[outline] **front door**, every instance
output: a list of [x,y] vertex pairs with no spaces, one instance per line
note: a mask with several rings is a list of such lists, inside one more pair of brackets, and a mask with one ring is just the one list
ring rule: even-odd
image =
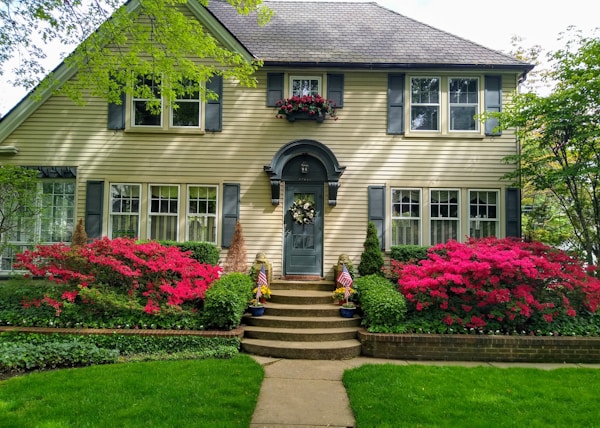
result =
[[[323,242],[323,183],[285,182],[285,208],[284,225],[285,229],[284,238],[284,269],[285,275],[299,275],[322,276]],[[294,211],[289,210],[293,207]]]

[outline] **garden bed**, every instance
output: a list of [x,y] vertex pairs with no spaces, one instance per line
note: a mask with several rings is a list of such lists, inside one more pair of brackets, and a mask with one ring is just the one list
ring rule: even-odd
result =
[[485,335],[397,334],[370,333],[362,328],[358,333],[358,338],[362,345],[362,355],[370,357],[415,360],[470,361],[567,363],[600,363],[600,337],[564,337],[560,336],[548,337]]

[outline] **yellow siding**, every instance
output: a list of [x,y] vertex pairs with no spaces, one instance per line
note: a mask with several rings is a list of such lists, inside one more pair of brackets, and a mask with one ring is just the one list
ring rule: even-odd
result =
[[[345,72],[344,107],[338,110],[339,120],[327,120],[321,124],[310,121],[291,123],[275,117],[277,109],[265,107],[266,87],[266,71],[262,70],[258,74],[258,88],[243,88],[230,81],[224,83],[223,106],[223,131],[216,133],[163,133],[111,131],[106,129],[107,105],[103,100],[89,98],[85,108],[74,105],[69,99],[57,96],[50,98],[1,144],[18,146],[19,153],[1,160],[21,165],[78,166],[77,217],[84,217],[86,180],[105,180],[105,194],[112,182],[144,183],[144,204],[147,199],[147,184],[180,184],[182,192],[187,184],[217,184],[232,182],[241,184],[240,216],[250,263],[258,251],[264,251],[272,262],[276,277],[282,273],[282,231],[285,206],[272,206],[269,180],[263,169],[282,146],[296,139],[316,140],[329,147],[346,170],[341,179],[337,207],[325,207],[324,232],[324,270],[327,277],[333,275],[332,267],[341,253],[346,253],[358,265],[366,230],[368,185],[387,185],[388,229],[389,225],[389,195],[391,187],[491,188],[502,189],[507,185],[498,179],[511,169],[500,160],[516,151],[514,133],[506,132],[496,138],[444,136],[438,137],[387,135],[387,71]],[[503,80],[505,97],[515,89],[515,75],[506,75]],[[108,194],[105,197],[104,232],[108,229]],[[185,223],[183,215],[180,221],[180,240],[185,238]],[[302,70],[303,74],[321,73],[326,82],[326,72],[318,70]],[[463,232],[467,225],[466,212],[463,208]],[[143,222],[141,233],[147,232]]]

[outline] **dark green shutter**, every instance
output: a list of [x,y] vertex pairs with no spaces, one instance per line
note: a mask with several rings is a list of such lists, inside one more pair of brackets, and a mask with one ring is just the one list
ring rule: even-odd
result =
[[516,188],[506,188],[506,237],[514,237],[521,238],[521,198],[520,189]]
[[218,95],[218,99],[207,99],[205,110],[205,131],[217,132],[222,131],[222,85],[223,81],[222,76],[216,75],[206,82],[206,89]]
[[344,74],[328,74],[327,87],[327,99],[332,100],[335,104],[337,108],[342,108],[344,100]]
[[240,184],[236,183],[224,183],[223,186],[222,232],[222,248],[229,248],[234,234],[236,224],[239,219],[240,191]]
[[377,229],[381,250],[385,251],[385,222],[386,206],[385,202],[386,186],[368,186],[368,221],[374,223]]
[[107,128],[111,130],[121,130],[125,129],[125,125],[126,99],[126,95],[123,91],[121,94],[121,104],[111,103],[108,104],[108,111]]
[[104,190],[104,181],[87,181],[85,217],[85,228],[88,238],[93,239],[99,239],[102,235],[103,212]]
[[387,134],[404,134],[404,98],[405,74],[388,74],[388,119]]
[[[502,76],[485,76],[485,109],[486,113],[491,112],[500,112],[502,108]],[[496,136],[502,135],[500,130],[493,131],[498,126],[499,122],[497,118],[488,118],[485,122],[485,135]]]
[[284,90],[284,73],[267,73],[267,98],[266,105],[269,107],[276,107],[276,102],[284,98],[283,92]]

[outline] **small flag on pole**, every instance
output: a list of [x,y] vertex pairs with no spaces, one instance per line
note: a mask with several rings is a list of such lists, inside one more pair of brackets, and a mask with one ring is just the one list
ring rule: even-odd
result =
[[268,286],[268,283],[266,275],[264,263],[263,263],[257,279],[257,284],[259,287],[263,285]]
[[347,301],[350,296],[350,288],[353,282],[352,278],[349,273],[347,269],[345,264],[343,264],[343,268],[342,271],[338,277],[337,280],[338,283],[344,286],[345,290],[345,298]]

